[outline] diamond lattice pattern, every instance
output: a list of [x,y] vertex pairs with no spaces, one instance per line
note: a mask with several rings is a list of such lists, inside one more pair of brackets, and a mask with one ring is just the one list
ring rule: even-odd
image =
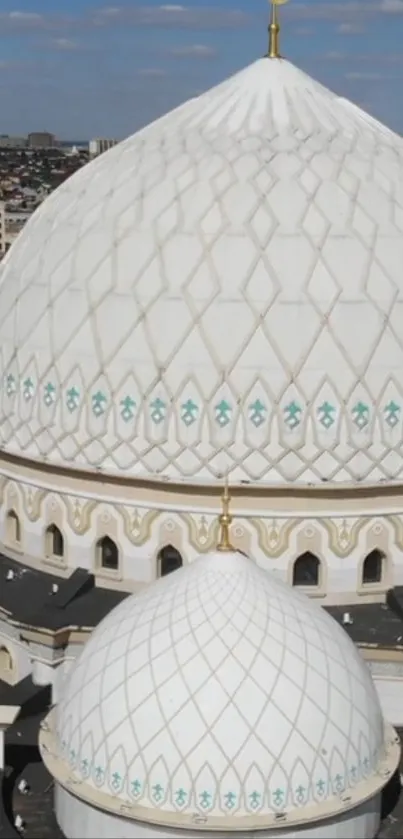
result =
[[277,812],[306,806],[338,796],[372,774],[383,756],[384,736],[381,710],[369,672],[348,636],[324,611],[241,555],[209,555],[170,575],[139,595],[129,597],[98,626],[69,675],[64,696],[57,710],[57,737],[61,753],[79,780],[114,796],[168,812],[204,812],[218,815]]
[[2,264],[0,289],[1,443],[6,450],[53,462],[142,475],[156,474],[171,478],[211,478],[231,469],[233,479],[310,482],[391,479],[402,475],[403,396],[402,281],[403,249],[403,141],[352,105],[336,97],[287,63],[260,61],[228,81],[149,126],[80,171],[52,195],[34,215]]

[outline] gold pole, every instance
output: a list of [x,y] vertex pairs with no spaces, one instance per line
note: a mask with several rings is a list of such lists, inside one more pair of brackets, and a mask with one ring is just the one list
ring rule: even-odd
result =
[[224,552],[230,552],[234,550],[233,546],[231,544],[229,531],[232,521],[232,517],[229,510],[229,505],[231,500],[228,488],[228,479],[226,476],[224,488],[224,492],[221,499],[222,505],[222,511],[219,517],[220,532],[219,539],[217,546],[217,551]]
[[276,2],[271,2],[271,11],[269,29],[269,43],[268,58],[280,58],[279,49],[279,37],[280,27],[278,22],[276,6]]
[[270,18],[270,22],[268,30],[269,32],[269,41],[268,58],[281,58],[279,43],[280,26],[279,24],[277,6],[284,5],[288,0],[269,0],[271,9]]

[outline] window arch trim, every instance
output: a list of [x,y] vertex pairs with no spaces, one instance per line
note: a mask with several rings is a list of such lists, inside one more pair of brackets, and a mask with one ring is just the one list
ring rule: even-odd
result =
[[362,588],[365,589],[370,586],[381,586],[385,583],[387,558],[385,552],[379,548],[374,548],[366,554],[362,561],[360,577],[360,583]]
[[97,540],[96,547],[96,566],[99,571],[107,573],[115,573],[119,571],[120,561],[119,549],[117,543],[107,534],[105,534]]
[[307,589],[313,589],[317,590],[321,588],[323,575],[322,562],[314,553],[308,550],[298,555],[293,562],[292,571],[292,586],[296,588]]
[[174,571],[179,570],[184,565],[182,555],[178,549],[172,544],[169,543],[162,546],[158,552],[157,557],[157,578],[165,577]]
[[45,533],[45,552],[46,558],[55,559],[60,561],[64,559],[65,555],[65,541],[63,533],[56,523],[52,522],[47,527]]
[[21,542],[22,529],[21,526],[21,521],[14,507],[10,507],[7,511],[5,519],[5,530],[6,542],[12,546],[20,546]]

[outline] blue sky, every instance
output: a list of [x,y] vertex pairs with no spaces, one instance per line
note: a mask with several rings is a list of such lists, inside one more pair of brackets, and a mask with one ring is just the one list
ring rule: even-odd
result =
[[[0,0],[0,133],[26,133],[31,130],[49,129],[62,138],[83,139],[95,136],[123,137],[190,97],[202,92],[260,56],[266,50],[267,0],[188,0],[187,5],[161,5],[153,0],[17,0]],[[328,86],[351,99],[397,131],[403,134],[403,0],[291,0],[282,10],[282,50],[287,58]]]

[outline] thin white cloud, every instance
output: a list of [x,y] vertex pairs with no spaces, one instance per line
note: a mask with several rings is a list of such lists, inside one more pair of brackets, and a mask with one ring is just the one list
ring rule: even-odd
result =
[[325,0],[325,2],[312,2],[290,3],[284,12],[289,18],[304,19],[312,19],[319,20],[324,19],[337,21],[348,24],[351,21],[356,21],[358,25],[364,19],[380,13],[403,13],[403,0],[348,0]]
[[360,24],[352,22],[348,22],[342,23],[337,27],[337,33],[343,35],[356,35],[363,34],[364,28]]
[[199,44],[189,45],[172,49],[171,53],[174,57],[183,58],[191,57],[197,58],[206,59],[217,55],[217,51],[212,47],[207,45]]
[[349,80],[362,81],[378,81],[385,78],[383,74],[378,72],[370,72],[353,71],[345,73],[345,78]]
[[382,0],[381,5],[381,11],[388,14],[399,14],[403,13],[403,0]]
[[18,11],[19,10],[15,10],[7,13],[3,13],[2,16],[10,19],[11,20],[15,20],[29,22],[36,22],[43,19],[43,16],[38,13]]
[[51,45],[60,50],[65,51],[76,51],[79,47],[76,41],[70,39],[64,38],[55,38],[51,43]]
[[124,6],[120,7],[116,6],[102,9],[95,12],[93,20],[96,25],[107,25],[123,23],[139,26],[177,27],[195,29],[235,28],[244,25],[250,18],[248,14],[240,10],[220,8],[216,6],[189,6],[173,4],[164,4],[166,5],[152,6],[142,5],[131,7]]

